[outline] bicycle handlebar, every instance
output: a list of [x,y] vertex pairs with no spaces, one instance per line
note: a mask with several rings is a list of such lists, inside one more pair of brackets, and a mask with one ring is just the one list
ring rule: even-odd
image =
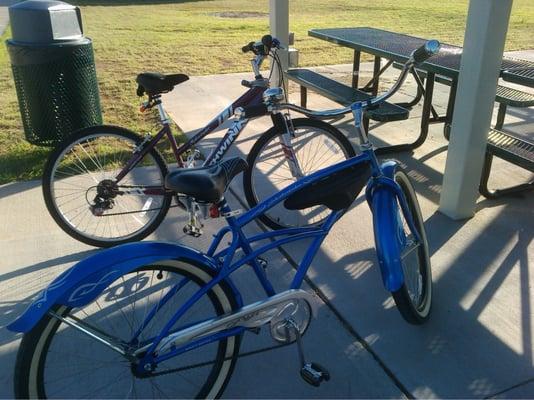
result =
[[280,42],[275,38],[270,35],[264,35],[260,41],[254,42],[250,42],[246,45],[242,47],[242,51],[245,53],[249,52],[253,52],[254,54],[259,55],[265,56],[269,54],[270,50],[273,48],[280,48]]
[[[365,110],[378,105],[389,98],[401,87],[405,80],[409,71],[413,69],[416,65],[420,64],[439,52],[440,44],[438,40],[429,40],[423,45],[412,52],[409,58],[405,63],[395,84],[386,92],[381,95],[363,102],[362,107]],[[322,119],[327,119],[343,115],[352,111],[352,103],[350,106],[339,109],[335,109],[320,111],[315,111],[300,107],[296,105],[287,103],[278,104],[279,107],[299,112],[307,116]]]
[[242,52],[245,53],[250,52],[248,51],[253,51],[253,47],[255,43],[256,42],[249,42],[248,44],[242,47]]
[[[264,35],[260,41],[254,42],[250,42],[246,45],[241,48],[244,53],[250,52],[254,52],[255,56],[251,61],[252,66],[256,79],[263,79],[261,75],[260,70],[261,65],[266,57],[270,54],[273,48],[277,49],[281,49],[280,41],[270,35]],[[243,81],[242,84],[245,86],[250,87],[247,81]]]
[[440,43],[436,40],[429,40],[423,45],[414,51],[411,55],[416,65],[424,62],[429,58],[438,53],[440,48]]

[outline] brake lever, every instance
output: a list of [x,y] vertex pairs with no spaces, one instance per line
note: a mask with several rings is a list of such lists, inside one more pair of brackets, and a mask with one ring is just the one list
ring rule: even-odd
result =
[[274,38],[273,39],[273,43],[272,41],[273,46],[271,47],[274,47],[278,49],[285,50],[287,49],[285,47],[281,45],[281,43],[278,39]]

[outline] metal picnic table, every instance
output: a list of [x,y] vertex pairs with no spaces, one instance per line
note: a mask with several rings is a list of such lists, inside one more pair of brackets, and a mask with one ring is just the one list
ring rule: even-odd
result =
[[506,68],[501,72],[501,76],[503,80],[518,84],[527,86],[534,87],[534,64],[529,67],[515,67]]
[[[451,123],[454,110],[454,104],[460,67],[462,48],[457,46],[442,43],[441,52],[418,66],[418,70],[426,72],[426,84],[415,74],[419,92],[414,101],[402,105],[409,107],[414,105],[424,96],[420,134],[416,141],[412,143],[388,147],[388,151],[396,151],[411,150],[419,146],[426,140],[429,124],[438,122]],[[403,63],[407,61],[412,51],[424,44],[427,39],[392,32],[379,29],[364,27],[357,28],[345,28],[313,29],[308,32],[310,36],[331,42],[354,50],[354,57],[352,86],[357,89],[358,83],[361,51],[375,56],[373,78],[363,89],[371,92],[376,95],[378,88],[378,81],[381,74],[394,62]],[[502,78],[512,82],[530,86],[534,86],[534,62],[503,58],[501,73]],[[439,116],[432,106],[432,98],[436,75],[450,79],[451,88],[445,115]],[[384,58],[389,61],[382,67],[380,58]]]

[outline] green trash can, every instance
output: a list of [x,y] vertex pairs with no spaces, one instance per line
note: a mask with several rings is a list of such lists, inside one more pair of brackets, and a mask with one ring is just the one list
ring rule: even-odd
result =
[[53,146],[61,141],[77,130],[102,123],[98,86],[91,39],[84,37],[80,11],[77,7],[59,1],[29,0],[10,7],[9,12],[13,37],[6,42],[10,58],[23,125],[26,138],[32,145]]

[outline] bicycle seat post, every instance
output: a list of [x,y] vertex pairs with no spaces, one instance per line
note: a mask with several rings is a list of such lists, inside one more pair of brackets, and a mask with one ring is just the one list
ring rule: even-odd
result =
[[168,116],[166,112],[163,107],[161,97],[162,96],[158,95],[152,98],[152,99],[158,110],[160,120],[163,125],[167,125],[171,123]]

